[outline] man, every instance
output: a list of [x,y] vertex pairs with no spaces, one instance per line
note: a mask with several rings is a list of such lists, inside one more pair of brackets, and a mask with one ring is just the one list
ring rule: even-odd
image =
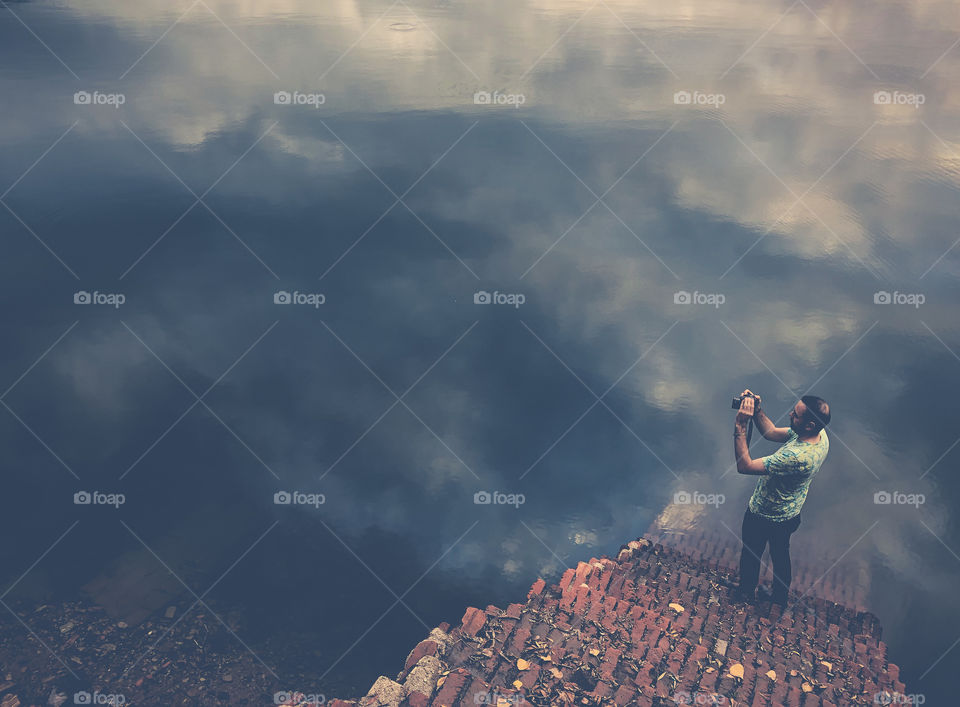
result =
[[[760,559],[768,543],[774,572],[773,591],[762,597],[785,606],[792,577],[789,549],[790,535],[800,526],[800,513],[811,482],[827,455],[829,443],[824,427],[830,422],[830,408],[822,398],[810,395],[803,396],[790,413],[790,426],[777,428],[760,408],[761,400],[748,389],[743,392],[741,405],[735,421],[734,442],[738,473],[760,477],[748,504],[742,523],[742,548],[740,562],[740,582],[733,596],[744,601],[753,601],[759,579]],[[747,423],[751,418],[762,435],[768,440],[785,443],[774,454],[758,459],[751,459],[746,440]]]

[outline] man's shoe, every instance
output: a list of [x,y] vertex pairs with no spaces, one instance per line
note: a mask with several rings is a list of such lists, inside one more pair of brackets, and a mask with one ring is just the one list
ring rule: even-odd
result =
[[764,588],[758,590],[758,601],[769,602],[780,605],[782,607],[786,607],[788,600],[787,596],[780,594],[776,594]]

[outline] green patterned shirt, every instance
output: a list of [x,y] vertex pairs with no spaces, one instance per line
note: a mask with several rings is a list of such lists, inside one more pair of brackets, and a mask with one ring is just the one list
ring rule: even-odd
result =
[[798,515],[806,498],[810,483],[826,457],[829,447],[826,431],[822,429],[820,439],[814,443],[802,442],[791,428],[786,442],[773,454],[763,458],[764,467],[768,474],[760,477],[747,506],[751,512],[769,520],[786,521]]

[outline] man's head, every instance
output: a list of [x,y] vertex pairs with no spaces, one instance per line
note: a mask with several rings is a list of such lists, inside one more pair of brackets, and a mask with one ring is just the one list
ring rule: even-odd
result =
[[817,435],[830,421],[830,410],[828,404],[821,398],[811,395],[804,395],[790,413],[790,427],[801,437]]

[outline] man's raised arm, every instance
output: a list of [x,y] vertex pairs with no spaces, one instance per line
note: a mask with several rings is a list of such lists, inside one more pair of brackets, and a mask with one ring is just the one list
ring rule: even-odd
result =
[[[761,400],[757,397],[753,418],[754,424],[765,439],[776,442],[785,442],[789,435],[789,427],[784,427],[780,428],[776,427],[770,419],[759,407]],[[752,395],[749,389],[744,391],[741,397],[747,395]]]

